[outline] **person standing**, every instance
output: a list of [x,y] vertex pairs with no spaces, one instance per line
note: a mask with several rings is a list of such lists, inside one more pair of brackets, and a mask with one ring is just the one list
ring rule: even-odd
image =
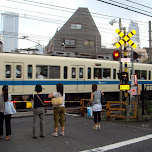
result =
[[8,95],[8,86],[6,85],[5,84],[2,88],[2,94],[0,96],[0,140],[3,138],[1,137],[3,134],[3,123],[5,119],[5,123],[6,133],[5,140],[7,141],[11,139],[11,137],[9,137],[11,134],[11,114],[7,115],[4,115],[5,102],[10,101],[11,101],[11,95]]
[[100,115],[102,110],[101,98],[101,94],[104,95],[104,93],[103,93],[99,90],[97,90],[97,84],[93,84],[92,87],[91,97],[89,103],[87,105],[89,106],[92,102],[92,107],[94,118],[94,125],[93,129],[96,129],[94,130],[100,129],[100,125],[101,117]]
[[38,134],[37,136],[37,129],[38,119],[40,119],[40,137],[45,137],[45,109],[43,104],[46,97],[46,95],[44,94],[42,94],[42,86],[39,84],[35,86],[35,88],[36,94],[33,95],[33,99],[30,100],[33,101],[34,101],[33,116],[33,138],[37,138]]
[[65,94],[63,92],[63,84],[59,83],[56,85],[57,92],[51,93],[48,95],[48,98],[56,97],[55,98],[59,97],[63,97],[63,104],[61,105],[53,105],[54,111],[54,127],[55,131],[52,135],[52,136],[57,137],[58,135],[58,124],[60,123],[61,128],[61,132],[60,135],[63,136],[64,136],[65,122],[65,101],[64,103],[65,99]]

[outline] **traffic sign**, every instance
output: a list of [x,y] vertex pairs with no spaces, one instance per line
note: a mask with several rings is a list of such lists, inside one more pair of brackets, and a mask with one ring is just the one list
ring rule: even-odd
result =
[[132,87],[131,90],[131,95],[137,95],[138,91],[137,93],[137,87]]
[[131,62],[131,58],[121,58],[121,62]]
[[118,48],[124,43],[127,42],[134,48],[138,47],[137,46],[132,40],[130,40],[131,37],[136,34],[136,31],[134,30],[131,32],[126,36],[123,34],[125,33],[123,33],[118,29],[117,28],[115,32],[119,34],[119,36],[123,38],[124,39],[122,39],[114,45]]
[[121,75],[121,80],[126,81],[124,82],[128,81],[128,73],[126,72],[122,72]]
[[120,86],[119,84],[119,89],[122,90],[130,90],[130,84],[121,84]]

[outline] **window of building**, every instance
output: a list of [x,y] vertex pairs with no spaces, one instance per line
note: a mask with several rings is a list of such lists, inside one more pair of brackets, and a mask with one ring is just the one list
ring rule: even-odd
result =
[[67,66],[64,66],[64,79],[67,79],[68,74],[68,70]]
[[113,79],[116,79],[116,69],[113,69]]
[[32,65],[28,65],[27,73],[28,75],[27,74],[29,80],[30,79],[32,78]]
[[11,78],[11,65],[6,65],[5,68],[5,78]]
[[76,45],[76,41],[75,40],[65,39],[65,47],[71,46],[75,46]]
[[43,65],[40,65],[36,66],[36,78],[39,79],[47,79],[48,77],[48,66]]
[[81,24],[71,24],[71,29],[82,29],[82,28]]
[[85,46],[94,46],[95,44],[96,43],[92,40],[85,40],[84,43]]
[[88,79],[91,79],[91,68],[89,66],[88,71]]
[[94,68],[94,79],[102,79],[102,68]]
[[52,79],[60,79],[60,66],[49,66],[49,78]]
[[72,78],[76,78],[76,68],[72,68]]
[[107,68],[103,68],[103,77],[101,78],[106,79],[110,79],[111,77],[111,69]]
[[21,72],[22,74],[22,69],[21,65],[16,65],[16,78],[21,78],[22,77]]

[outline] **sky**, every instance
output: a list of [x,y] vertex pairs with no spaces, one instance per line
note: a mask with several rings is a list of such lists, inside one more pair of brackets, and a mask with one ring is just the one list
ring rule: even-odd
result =
[[[151,21],[152,17],[150,17],[130,11],[101,2],[97,0],[38,0],[0,0],[0,13],[9,12],[19,13],[19,29],[18,34],[19,32],[18,47],[20,49],[29,48],[33,48],[39,43],[42,45],[46,46],[51,38],[53,37],[57,29],[60,29],[79,7],[83,7],[88,8],[98,28],[101,35],[102,45],[108,48],[112,47],[111,42],[112,38],[117,36],[115,30],[119,27],[119,23],[115,23],[113,26],[108,23],[113,19],[116,19],[118,22],[120,17],[122,21],[122,27],[128,28],[129,24],[131,20],[136,21],[139,25],[139,30],[141,45],[141,47],[149,47],[149,43],[148,41],[149,37],[148,32],[148,21]],[[103,0],[109,2],[119,2],[116,4],[124,4],[121,6],[125,6],[134,10],[138,10],[139,12],[143,12],[152,16],[152,1],[150,0],[128,0],[132,2],[129,2],[126,0]],[[23,36],[28,36],[29,40],[23,39],[19,39]],[[148,7],[144,7],[140,5],[134,4],[136,3],[141,4]]]

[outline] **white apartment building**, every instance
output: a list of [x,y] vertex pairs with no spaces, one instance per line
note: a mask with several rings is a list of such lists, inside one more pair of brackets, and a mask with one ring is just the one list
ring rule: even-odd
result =
[[10,12],[6,12],[1,15],[1,37],[3,45],[3,52],[9,52],[16,51],[18,47],[18,30],[19,22],[19,18],[18,14]]
[[135,30],[136,32],[135,36],[134,34],[133,37],[130,39],[137,45],[137,49],[141,48],[141,45],[139,35],[139,28],[138,23],[137,23],[133,21],[131,21],[130,25],[129,23],[128,33],[132,32],[132,30]]

